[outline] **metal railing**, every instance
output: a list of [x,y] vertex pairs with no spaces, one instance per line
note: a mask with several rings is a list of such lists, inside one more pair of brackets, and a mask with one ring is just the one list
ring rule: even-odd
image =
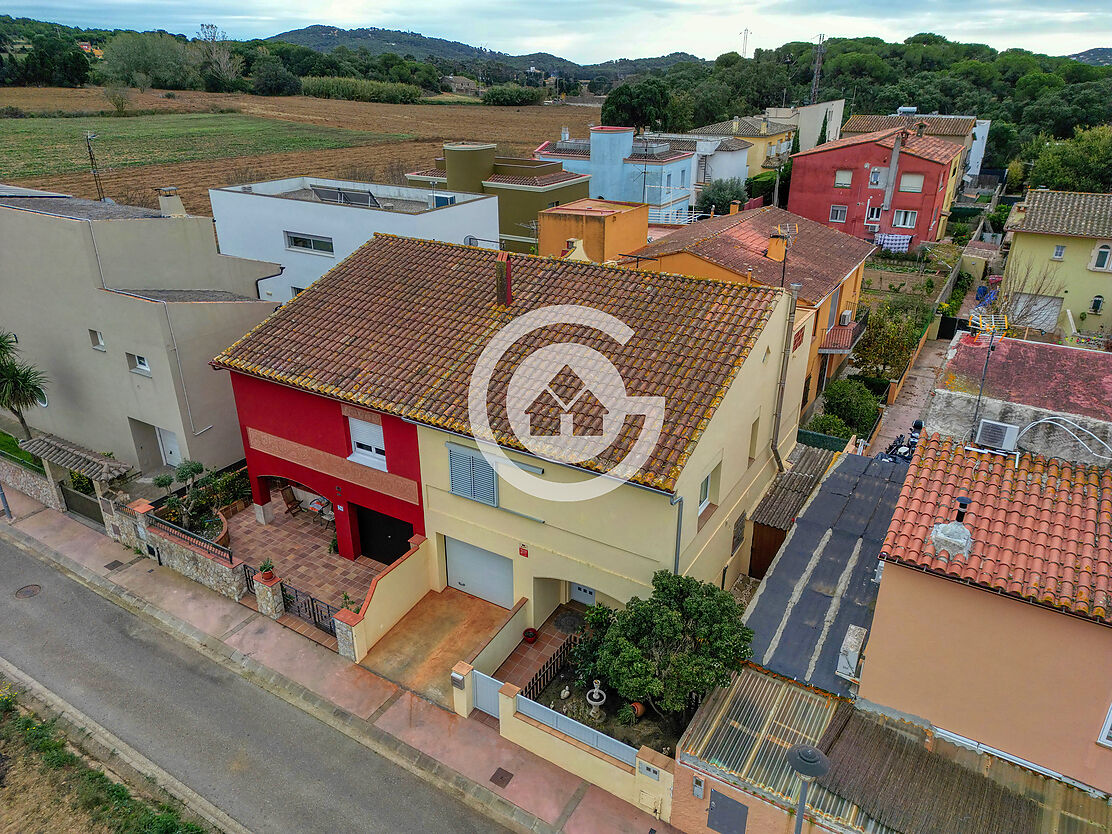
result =
[[35,472],[41,475],[45,475],[45,469],[40,462],[37,464],[12,454],[0,449],[0,458],[4,459],[31,471]]
[[253,567],[246,563],[242,565],[243,568],[247,591],[247,593],[255,595],[256,591],[255,586],[255,576],[258,572],[258,569]]
[[129,507],[114,500],[113,505],[115,513],[133,519],[137,519],[137,513]]
[[636,749],[603,733],[540,704],[519,694],[516,699],[516,709],[520,713],[583,743],[630,766],[635,766],[637,753]]
[[571,634],[568,638],[541,667],[533,677],[522,689],[522,694],[529,699],[537,699],[542,691],[547,687],[566,664],[572,647],[578,644],[581,638],[575,634]]
[[281,583],[281,588],[285,611],[309,623],[335,637],[335,626],[333,618],[340,609],[316,598],[310,594],[285,583]]
[[147,524],[148,530],[155,530],[165,534],[172,539],[180,541],[188,546],[230,566],[233,565],[232,550],[156,516],[152,513],[147,513]]

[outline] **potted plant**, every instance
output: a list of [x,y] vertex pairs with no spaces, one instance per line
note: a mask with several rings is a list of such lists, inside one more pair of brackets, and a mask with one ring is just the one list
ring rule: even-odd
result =
[[274,565],[271,559],[268,558],[263,561],[259,568],[261,579],[268,581],[272,580],[274,576],[273,569],[274,571]]
[[538,631],[533,628],[526,628],[523,632],[523,639],[525,643],[531,645],[535,643],[538,637]]

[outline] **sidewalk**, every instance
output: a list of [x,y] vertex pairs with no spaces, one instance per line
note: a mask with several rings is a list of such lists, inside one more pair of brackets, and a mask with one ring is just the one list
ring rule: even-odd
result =
[[[0,537],[52,565],[111,601],[165,630],[204,655],[348,735],[515,831],[638,834],[654,829],[661,834],[678,831],[599,788],[501,738],[497,731],[476,720],[464,719],[331,652],[253,610],[224,597],[124,547],[66,515],[47,508],[5,484],[14,522],[0,521]],[[504,789],[489,780],[499,768],[513,774]]]
[[926,412],[936,384],[939,371],[945,363],[950,344],[949,340],[933,340],[925,343],[894,404],[885,409],[879,430],[868,450],[869,455],[884,452],[899,434],[907,435],[915,419],[921,419]]

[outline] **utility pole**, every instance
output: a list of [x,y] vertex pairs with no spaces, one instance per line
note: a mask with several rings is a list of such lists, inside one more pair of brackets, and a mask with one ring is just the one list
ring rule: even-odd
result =
[[809,104],[813,104],[817,102],[823,56],[825,49],[825,36],[821,33],[818,38],[818,42],[815,48],[815,53],[812,83]]
[[93,141],[96,137],[96,134],[92,132],[86,132],[86,141],[92,172],[98,195],[99,201],[104,201],[105,197],[95,157],[93,146]]
[[748,38],[750,31],[747,27],[740,33],[743,37],[742,44],[742,58],[747,58],[747,48]]

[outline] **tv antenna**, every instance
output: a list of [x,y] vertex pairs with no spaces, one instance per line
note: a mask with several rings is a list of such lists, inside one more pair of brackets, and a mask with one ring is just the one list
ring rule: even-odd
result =
[[818,37],[818,42],[815,48],[815,53],[813,75],[809,105],[817,102],[823,57],[825,50],[825,36],[821,33]]
[[103,202],[105,198],[104,192],[94,152],[93,142],[98,136],[93,132],[86,132],[85,136],[92,173],[98,194],[98,199]]

